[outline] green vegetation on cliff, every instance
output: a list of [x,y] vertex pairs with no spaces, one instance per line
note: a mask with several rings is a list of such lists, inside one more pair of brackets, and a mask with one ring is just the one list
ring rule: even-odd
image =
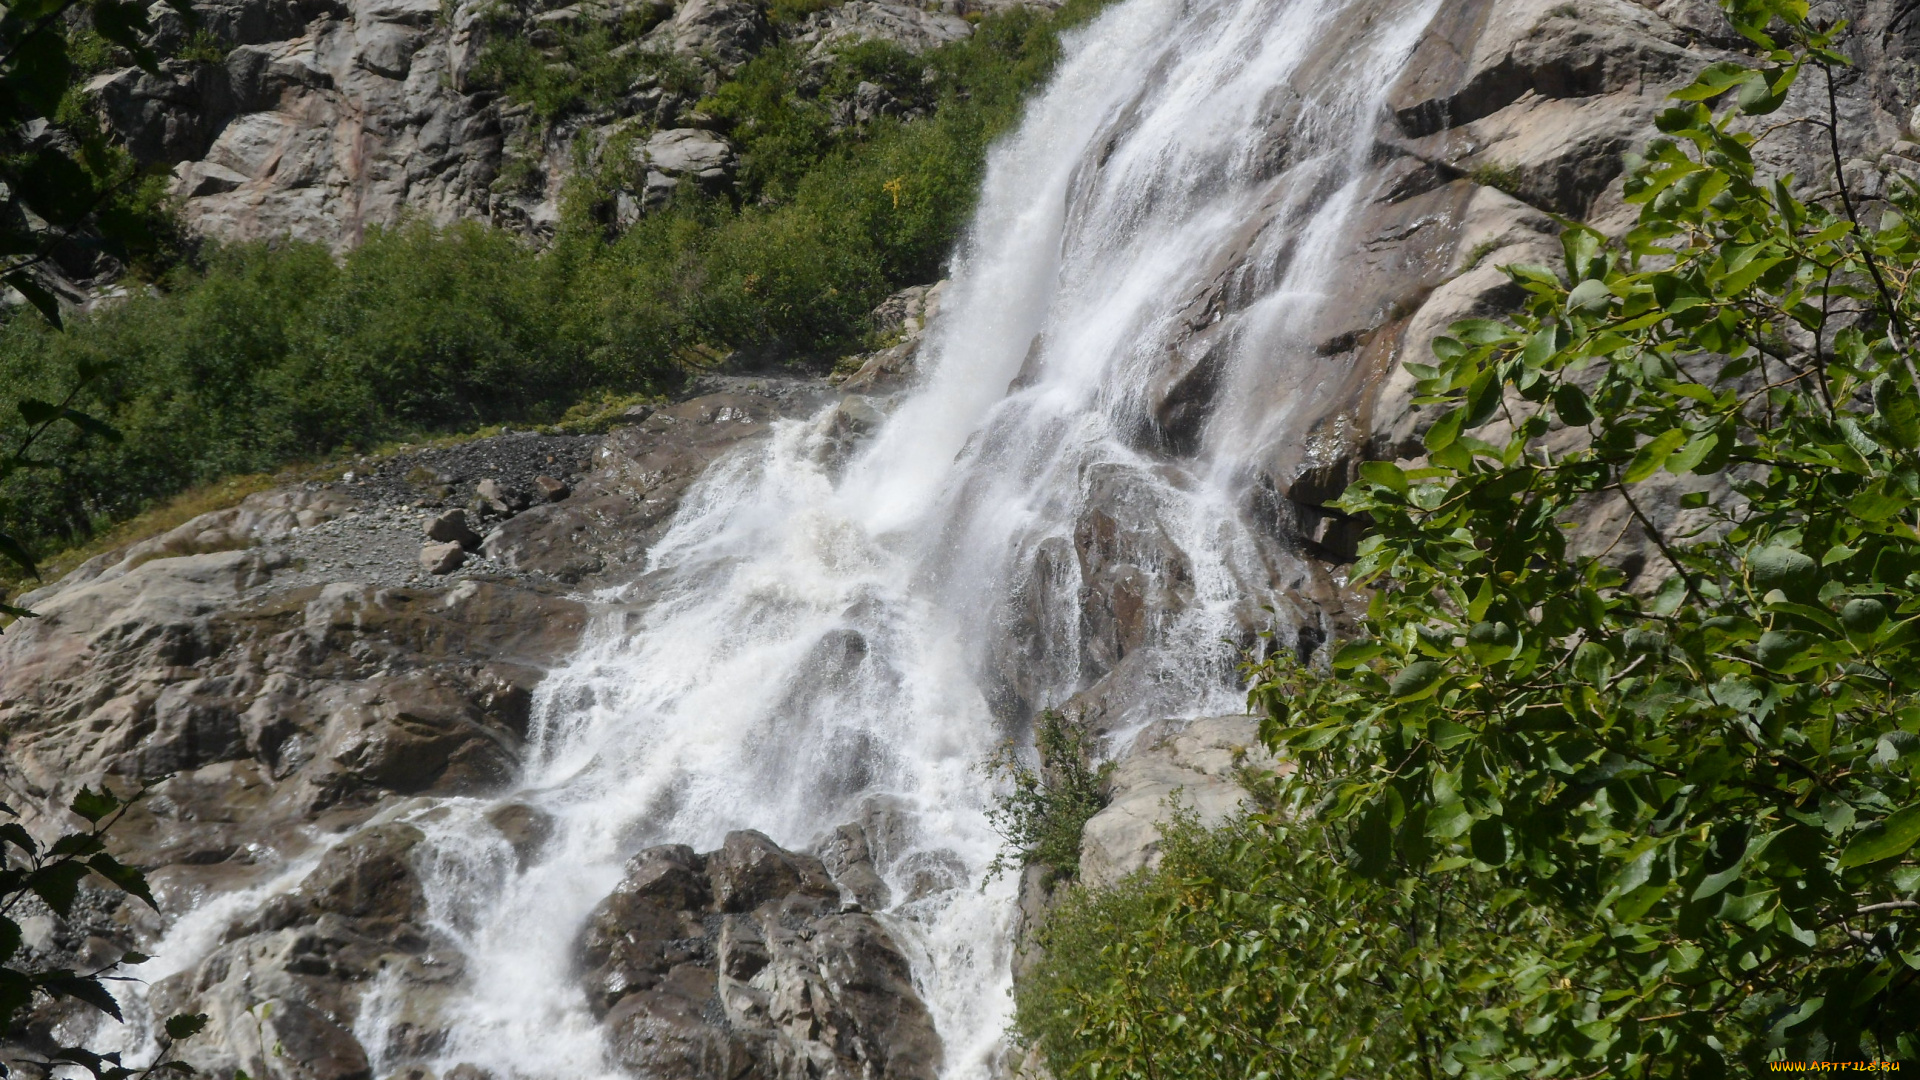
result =
[[[12,436],[19,400],[62,401],[87,371],[98,371],[73,402],[123,433],[116,443],[78,429],[51,431],[38,451],[60,469],[18,473],[0,484],[0,513],[9,532],[43,553],[192,485],[426,433],[466,430],[493,423],[548,423],[591,395],[676,390],[690,371],[735,351],[802,364],[824,362],[863,345],[869,311],[893,290],[935,279],[970,211],[989,142],[1010,125],[1057,55],[1059,30],[1097,9],[1099,0],[1080,0],[1051,15],[1019,10],[981,20],[972,38],[916,57],[873,42],[846,48],[819,87],[803,89],[796,48],[775,45],[718,88],[708,104],[742,147],[742,185],[732,196],[685,195],[619,233],[603,223],[612,186],[632,179],[588,168],[573,184],[557,239],[543,251],[480,225],[376,231],[342,260],[299,242],[212,248],[142,292],[54,330],[19,316],[0,326],[0,438]],[[835,128],[829,117],[832,98],[871,78],[911,93],[924,115]],[[600,90],[577,85],[544,105],[558,113]],[[516,93],[559,92],[524,79]]]
[[[1811,198],[1755,172],[1749,117],[1773,112],[1803,72],[1818,80],[1844,61],[1796,0],[1742,0],[1729,8],[1762,62],[1712,64],[1657,121],[1661,132],[1625,183],[1639,223],[1618,241],[1568,224],[1562,266],[1508,268],[1528,299],[1512,320],[1458,323],[1415,374],[1434,413],[1422,468],[1370,462],[1338,505],[1373,522],[1353,575],[1372,595],[1362,632],[1314,671],[1281,654],[1250,671],[1267,743],[1299,768],[1257,786],[1264,811],[1215,835],[1181,826],[1164,867],[1111,893],[1071,896],[1041,935],[1047,955],[1019,995],[1018,1028],[1060,1078],[1753,1076],[1771,1061],[1920,1062],[1920,378],[1912,348],[1920,323],[1920,188],[1897,193],[1874,224],[1845,189]],[[1657,592],[1634,592],[1616,567],[1569,544],[1570,525],[1617,499],[1667,564]],[[1643,513],[1663,491],[1685,512],[1677,521]]]

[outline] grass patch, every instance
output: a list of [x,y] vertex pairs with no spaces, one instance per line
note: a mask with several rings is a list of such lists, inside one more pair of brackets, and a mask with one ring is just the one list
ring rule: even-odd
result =
[[1522,195],[1522,177],[1517,167],[1499,162],[1487,162],[1474,168],[1468,172],[1468,179],[1480,185],[1496,189],[1517,199],[1524,199]]
[[42,561],[39,581],[23,576],[19,569],[10,564],[0,569],[0,583],[12,588],[28,589],[56,581],[96,556],[161,535],[201,515],[237,505],[249,495],[271,489],[293,479],[285,475],[249,474],[229,477],[173,496],[145,511],[121,522],[81,543],[57,552]]

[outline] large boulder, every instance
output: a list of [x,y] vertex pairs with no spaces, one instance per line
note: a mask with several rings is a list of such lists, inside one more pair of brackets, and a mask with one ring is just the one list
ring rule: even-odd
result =
[[1091,888],[1112,887],[1127,875],[1158,864],[1162,828],[1176,810],[1192,813],[1202,826],[1215,827],[1243,810],[1248,798],[1244,777],[1279,767],[1260,741],[1255,717],[1223,716],[1183,721],[1163,721],[1140,733],[1129,750],[1119,756],[1106,784],[1108,803],[1085,824],[1080,855],[1080,880]]
[[634,856],[620,885],[594,912],[577,948],[589,1000],[606,1024],[615,1058],[637,1076],[678,1080],[772,1080],[793,1076],[856,1080],[937,1077],[942,1053],[929,1014],[914,988],[908,962],[883,925],[845,897],[818,857],[785,851],[759,832],[730,833],[720,850],[702,855],[685,846],[653,847]]

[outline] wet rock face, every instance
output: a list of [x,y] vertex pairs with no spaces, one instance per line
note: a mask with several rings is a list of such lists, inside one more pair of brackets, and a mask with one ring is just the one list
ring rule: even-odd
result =
[[790,1076],[913,1080],[937,1076],[942,1053],[930,1017],[914,989],[907,961],[882,925],[837,885],[819,858],[784,851],[757,832],[734,832],[720,850],[702,855],[685,846],[652,847],[631,859],[623,883],[597,908],[579,942],[578,959],[591,1005],[607,1026],[616,1060],[639,1076],[669,1080],[773,1080]]
[[[602,437],[514,434],[359,463],[336,480],[265,492],[89,562],[24,600],[41,614],[0,633],[0,798],[21,809],[65,803],[81,784],[129,788],[144,778],[167,776],[110,834],[120,857],[146,867],[167,920],[249,887],[262,898],[230,909],[203,958],[153,987],[156,1009],[208,1012],[214,1026],[188,1048],[194,1066],[222,1075],[338,1080],[368,1077],[371,1060],[430,1060],[446,1035],[438,1004],[465,976],[460,954],[431,929],[414,852],[422,833],[393,818],[421,807],[416,798],[496,793],[517,772],[540,678],[574,650],[588,615],[572,586],[629,580],[689,484],[719,456],[762,437],[777,417],[811,412],[829,391],[816,382],[756,379],[637,416]],[[757,843],[732,843],[698,863],[698,881],[682,893],[643,890],[618,909],[632,933],[616,959],[635,981],[668,977],[644,942],[710,938],[721,915],[748,917],[767,902],[821,905],[805,918],[853,918],[820,862]],[[100,966],[130,948],[150,950],[166,925],[142,907],[105,898],[64,923],[49,916],[28,946],[66,966]],[[487,817],[523,863],[537,855],[554,825],[533,807],[504,802]],[[362,1046],[353,1033],[376,983],[400,997],[379,1046]],[[448,576],[427,575],[416,561],[423,542],[480,548]],[[864,897],[878,884],[863,847],[840,863]],[[637,931],[655,906],[692,924]],[[56,1009],[34,1020],[37,1039],[70,1020]]]
[[[304,881],[229,927],[224,941],[198,964],[153,986],[151,1000],[159,1013],[205,1012],[211,1020],[208,1034],[196,1039],[189,1052],[196,1067],[218,1073],[243,1068],[252,1075],[296,1080],[371,1080],[370,1056],[352,1033],[360,989],[380,974],[392,971],[410,998],[423,1007],[438,998],[461,971],[456,958],[434,950],[433,938],[423,927],[422,894],[408,855],[423,835],[410,825],[390,824],[366,829],[327,851]],[[419,1053],[431,1051],[438,1033],[413,1030],[403,1021],[393,1039]]]

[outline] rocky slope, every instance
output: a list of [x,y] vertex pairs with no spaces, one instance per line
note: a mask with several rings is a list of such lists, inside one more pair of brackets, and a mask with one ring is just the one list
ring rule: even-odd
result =
[[[973,25],[960,16],[1024,0],[946,0],[927,6],[890,0],[852,0],[795,21],[773,23],[760,0],[705,0],[630,4],[615,0],[517,5],[488,0],[205,0],[195,29],[163,6],[156,45],[192,58],[169,60],[157,76],[132,67],[100,74],[87,87],[106,126],[142,162],[171,166],[185,224],[198,235],[225,241],[297,237],[341,248],[356,244],[369,226],[390,226],[410,215],[441,223],[471,218],[545,237],[557,225],[562,187],[583,163],[598,169],[604,152],[626,155],[617,166],[626,179],[611,208],[620,226],[659,204],[682,182],[718,191],[732,184],[735,151],[693,105],[741,64],[772,44],[792,39],[817,57],[862,40],[885,40],[915,52],[969,36]],[[521,37],[561,59],[556,46],[566,33],[647,24],[652,28],[625,46],[659,58],[612,99],[547,121],[525,104],[508,100],[476,74],[490,42]],[[845,125],[863,122],[895,105],[874,87],[845,101]]]

